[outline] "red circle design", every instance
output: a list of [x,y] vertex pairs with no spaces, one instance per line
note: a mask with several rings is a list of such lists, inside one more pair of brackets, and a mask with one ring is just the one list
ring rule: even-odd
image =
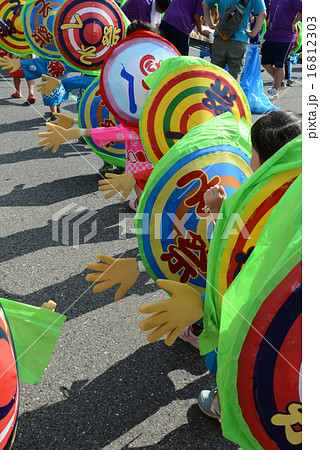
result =
[[252,322],[242,347],[238,362],[237,388],[239,404],[245,421],[250,429],[253,435],[264,449],[273,450],[280,450],[274,441],[270,438],[262,424],[255,404],[253,388],[253,375],[258,351],[264,336],[274,317],[291,294],[301,283],[301,278],[302,262],[299,262],[275,288],[264,301],[261,306]]

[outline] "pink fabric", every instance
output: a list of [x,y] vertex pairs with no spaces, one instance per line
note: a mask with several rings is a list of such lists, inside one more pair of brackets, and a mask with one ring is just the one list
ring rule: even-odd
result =
[[137,133],[124,125],[121,124],[117,127],[109,127],[95,128],[91,129],[91,136],[93,140],[99,147],[103,147],[112,141],[120,142],[125,141],[126,157],[126,164],[125,173],[136,173],[148,169],[152,169],[153,165],[148,159],[141,142],[140,137]]

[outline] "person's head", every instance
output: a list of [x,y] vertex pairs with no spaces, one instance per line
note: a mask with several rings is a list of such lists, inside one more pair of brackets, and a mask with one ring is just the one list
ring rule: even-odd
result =
[[302,115],[291,111],[272,111],[267,114],[260,117],[253,125],[251,129],[252,153],[252,157],[250,163],[252,171],[255,171],[267,160],[272,156],[282,147],[287,143],[302,133]]
[[136,31],[140,31],[142,30],[149,31],[155,33],[159,35],[160,34],[158,29],[150,24],[139,19],[137,20],[133,20],[128,27],[126,31],[126,36],[127,36]]
[[156,0],[155,3],[155,7],[156,11],[162,14],[163,13],[166,11],[170,4],[171,0]]

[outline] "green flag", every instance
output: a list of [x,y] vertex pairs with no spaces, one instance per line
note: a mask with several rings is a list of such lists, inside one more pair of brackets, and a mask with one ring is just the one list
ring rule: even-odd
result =
[[61,326],[67,317],[41,307],[37,307],[5,299],[0,299],[2,305],[9,323],[15,347],[19,374],[19,379],[31,384],[40,382],[43,373],[53,352],[60,333]]

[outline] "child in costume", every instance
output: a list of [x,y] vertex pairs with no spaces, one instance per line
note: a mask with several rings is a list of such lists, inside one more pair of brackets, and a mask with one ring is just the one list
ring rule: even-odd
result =
[[[151,172],[153,168],[153,164],[148,159],[143,147],[139,134],[134,130],[126,126],[121,124],[117,127],[104,127],[92,129],[66,129],[54,124],[47,125],[51,132],[39,133],[39,137],[43,137],[39,144],[45,146],[44,151],[52,147],[54,153],[61,143],[67,140],[76,139],[80,137],[91,137],[99,147],[103,147],[112,141],[125,141],[126,155],[126,162],[125,175],[130,174],[144,173],[144,183],[146,178]],[[138,183],[135,182],[135,178],[131,177],[129,185],[129,193],[125,188],[126,196],[122,196],[120,201],[123,202],[134,186],[136,194],[136,198],[129,200],[129,207],[135,211],[137,210],[138,201],[142,194],[142,190]],[[126,34],[127,36],[135,31],[142,30],[152,31],[159,35],[157,30],[151,25],[136,19],[129,26]],[[120,186],[116,187],[115,184],[111,184],[107,181],[103,181],[104,186],[100,190],[112,190],[104,198],[109,198],[119,191],[118,189],[123,190]],[[112,173],[106,177],[112,179]],[[128,176],[123,179],[127,180]]]
[[[21,68],[16,71],[12,72],[12,71],[9,72],[9,76],[12,76],[15,90],[10,97],[17,98],[22,98],[21,85],[21,78],[25,76]],[[28,89],[28,94],[27,103],[31,104],[35,103],[36,99],[34,95],[34,81],[32,80],[27,81]],[[24,59],[19,57],[5,50],[0,47],[0,58],[3,58],[4,56],[8,57],[12,59],[17,59],[19,60]],[[31,58],[35,58],[34,54],[29,56]],[[24,58],[28,60],[30,58]]]
[[59,87],[61,83],[66,92],[70,92],[75,89],[78,89],[79,92],[77,98],[77,110],[79,105],[83,91],[94,81],[95,77],[93,76],[83,74],[78,76],[69,77],[60,79],[47,75],[43,74],[42,77],[43,81],[37,85],[37,91],[44,95],[50,96],[53,90]]
[[[290,111],[272,111],[266,115],[259,118],[253,125],[251,130],[252,154],[250,165],[253,172],[254,172],[288,142],[301,134],[302,130],[302,119],[300,115]],[[221,414],[221,410],[219,396],[217,386],[210,390],[202,390],[198,397],[198,403],[201,410],[207,415],[213,418],[220,418]],[[213,215],[218,214],[221,208],[223,202],[226,198],[226,194],[222,185],[216,185],[205,192],[204,197],[204,201],[207,207]],[[194,334],[193,330],[193,325],[187,327],[189,330],[189,334]]]
[[60,106],[62,101],[67,101],[70,95],[66,91],[61,83],[61,78],[65,77],[70,72],[75,72],[76,70],[62,61],[50,60],[43,58],[37,58],[30,60],[22,60],[20,61],[12,59],[8,57],[0,58],[0,64],[3,70],[9,69],[10,70],[17,70],[21,67],[27,81],[36,79],[42,76],[42,74],[46,74],[56,78],[60,81],[59,86],[52,91],[50,95],[44,94],[43,97],[43,104],[50,107],[51,115],[49,121],[56,120],[53,114],[60,111]]
[[[251,130],[252,150],[252,155],[250,163],[253,173],[268,159],[285,144],[301,133],[301,118],[294,113],[289,111],[273,111],[265,116],[263,116],[253,125]],[[222,203],[227,197],[224,187],[221,185],[215,185],[207,190],[204,196],[204,203],[211,214],[214,222],[220,211]],[[183,340],[189,343],[196,348],[199,349],[198,337],[203,329],[201,321],[185,328],[179,336]]]
[[[53,153],[57,150],[60,144],[68,140],[77,139],[80,137],[91,137],[96,144],[101,147],[112,141],[125,141],[126,149],[126,165],[125,174],[132,174],[153,169],[153,165],[148,159],[141,142],[139,135],[131,129],[121,124],[117,127],[104,127],[92,129],[88,129],[72,128],[66,129],[54,124],[46,124],[51,131],[37,134],[40,138],[44,138],[39,142],[39,145],[44,145],[44,151],[53,146]],[[128,195],[134,186],[137,197],[129,201],[129,205],[133,210],[137,209],[138,200],[141,196],[142,192],[141,188],[134,181],[134,185],[127,194]],[[113,190],[104,197],[107,198],[113,196],[117,191]],[[124,195],[122,201],[126,198]],[[106,176],[110,177],[111,174]]]

